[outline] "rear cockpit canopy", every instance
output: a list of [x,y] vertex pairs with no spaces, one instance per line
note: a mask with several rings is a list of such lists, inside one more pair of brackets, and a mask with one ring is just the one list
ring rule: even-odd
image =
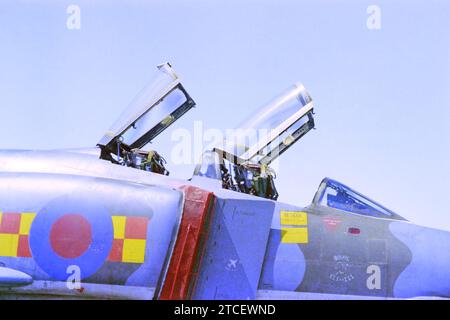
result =
[[313,109],[313,103],[311,97],[302,84],[296,83],[253,113],[234,130],[234,135],[227,137],[224,146],[216,148],[217,151],[230,159],[234,159],[240,163],[252,163],[262,165],[268,165],[272,162],[301,138],[310,130],[314,128]]
[[205,152],[201,163],[193,174],[221,180],[223,188],[275,200],[279,197],[274,184],[275,172],[269,166],[272,162],[314,127],[313,108],[312,99],[302,84],[295,84],[253,113],[226,138],[222,145],[216,147],[211,151]]
[[323,206],[357,214],[367,216],[390,219],[401,220],[407,220],[365,196],[337,181],[329,178],[324,178],[321,183],[313,199],[313,205]]

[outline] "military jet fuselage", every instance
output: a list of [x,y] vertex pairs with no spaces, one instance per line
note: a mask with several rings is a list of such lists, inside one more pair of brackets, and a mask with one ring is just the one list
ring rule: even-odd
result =
[[239,127],[245,138],[242,143],[229,139],[211,150],[206,150],[191,179],[187,181],[170,177],[164,158],[157,151],[145,150],[145,146],[196,105],[168,63],[158,67],[156,78],[141,93],[95,147],[87,149],[48,151],[10,150],[0,151],[0,298],[153,299],[323,299],[450,297],[450,253],[446,249],[450,244],[450,233],[416,225],[340,182],[327,178],[321,182],[311,204],[305,207],[278,202],[272,162],[315,127],[313,101],[303,85],[296,84],[267,104]]

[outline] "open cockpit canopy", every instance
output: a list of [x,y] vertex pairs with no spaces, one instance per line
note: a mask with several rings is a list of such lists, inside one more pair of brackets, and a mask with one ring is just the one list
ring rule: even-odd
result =
[[182,85],[169,63],[157,66],[158,70],[153,79],[134,99],[111,128],[107,131],[98,144],[101,149],[101,159],[108,160],[116,164],[168,175],[168,171],[164,168],[165,160],[155,151],[145,151],[141,149],[155,138],[194,106],[195,102],[191,98]]
[[116,150],[118,144],[122,145],[127,149],[141,148],[151,141],[163,131],[194,106],[195,104],[180,82],[178,77],[168,62],[157,67],[158,69],[152,80],[134,99],[111,128],[107,132],[97,144],[111,150]]
[[196,169],[194,175],[217,179],[221,179],[223,188],[274,200],[279,196],[274,184],[275,172],[269,166],[273,161],[307,133],[314,128],[313,105],[312,99],[302,84],[295,84],[253,113],[233,131],[231,135],[228,135],[222,145],[216,147],[211,151],[205,151],[201,164]]
[[253,163],[263,165],[268,165],[289,148],[309,131],[314,128],[313,109],[313,103],[311,97],[302,84],[297,83],[292,86],[266,104],[255,113],[252,114],[235,129],[233,136],[227,137],[223,150],[216,148],[219,152],[221,152],[229,159],[233,159],[238,163]]
[[313,199],[313,205],[323,206],[341,210],[366,216],[399,220],[407,220],[365,196],[339,182],[329,178],[324,178],[321,183]]

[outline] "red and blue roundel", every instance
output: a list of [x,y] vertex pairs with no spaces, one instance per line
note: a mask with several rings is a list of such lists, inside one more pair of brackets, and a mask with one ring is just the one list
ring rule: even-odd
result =
[[52,201],[39,211],[34,220],[30,230],[29,242],[32,255],[39,267],[55,280],[66,280],[70,275],[67,270],[69,266],[79,266],[82,280],[96,273],[106,260],[112,247],[113,237],[113,226],[110,214],[104,207],[94,201],[78,200],[71,197],[61,197]]

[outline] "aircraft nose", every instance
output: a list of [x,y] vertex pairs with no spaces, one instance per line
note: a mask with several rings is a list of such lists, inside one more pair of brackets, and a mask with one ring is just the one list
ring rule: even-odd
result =
[[418,226],[413,224],[402,222],[395,222],[390,225],[390,230],[394,236],[402,242],[407,247],[411,254],[411,260],[404,270],[401,272],[394,285],[394,296],[403,298],[427,296],[450,297],[450,249],[450,232],[441,230]]

